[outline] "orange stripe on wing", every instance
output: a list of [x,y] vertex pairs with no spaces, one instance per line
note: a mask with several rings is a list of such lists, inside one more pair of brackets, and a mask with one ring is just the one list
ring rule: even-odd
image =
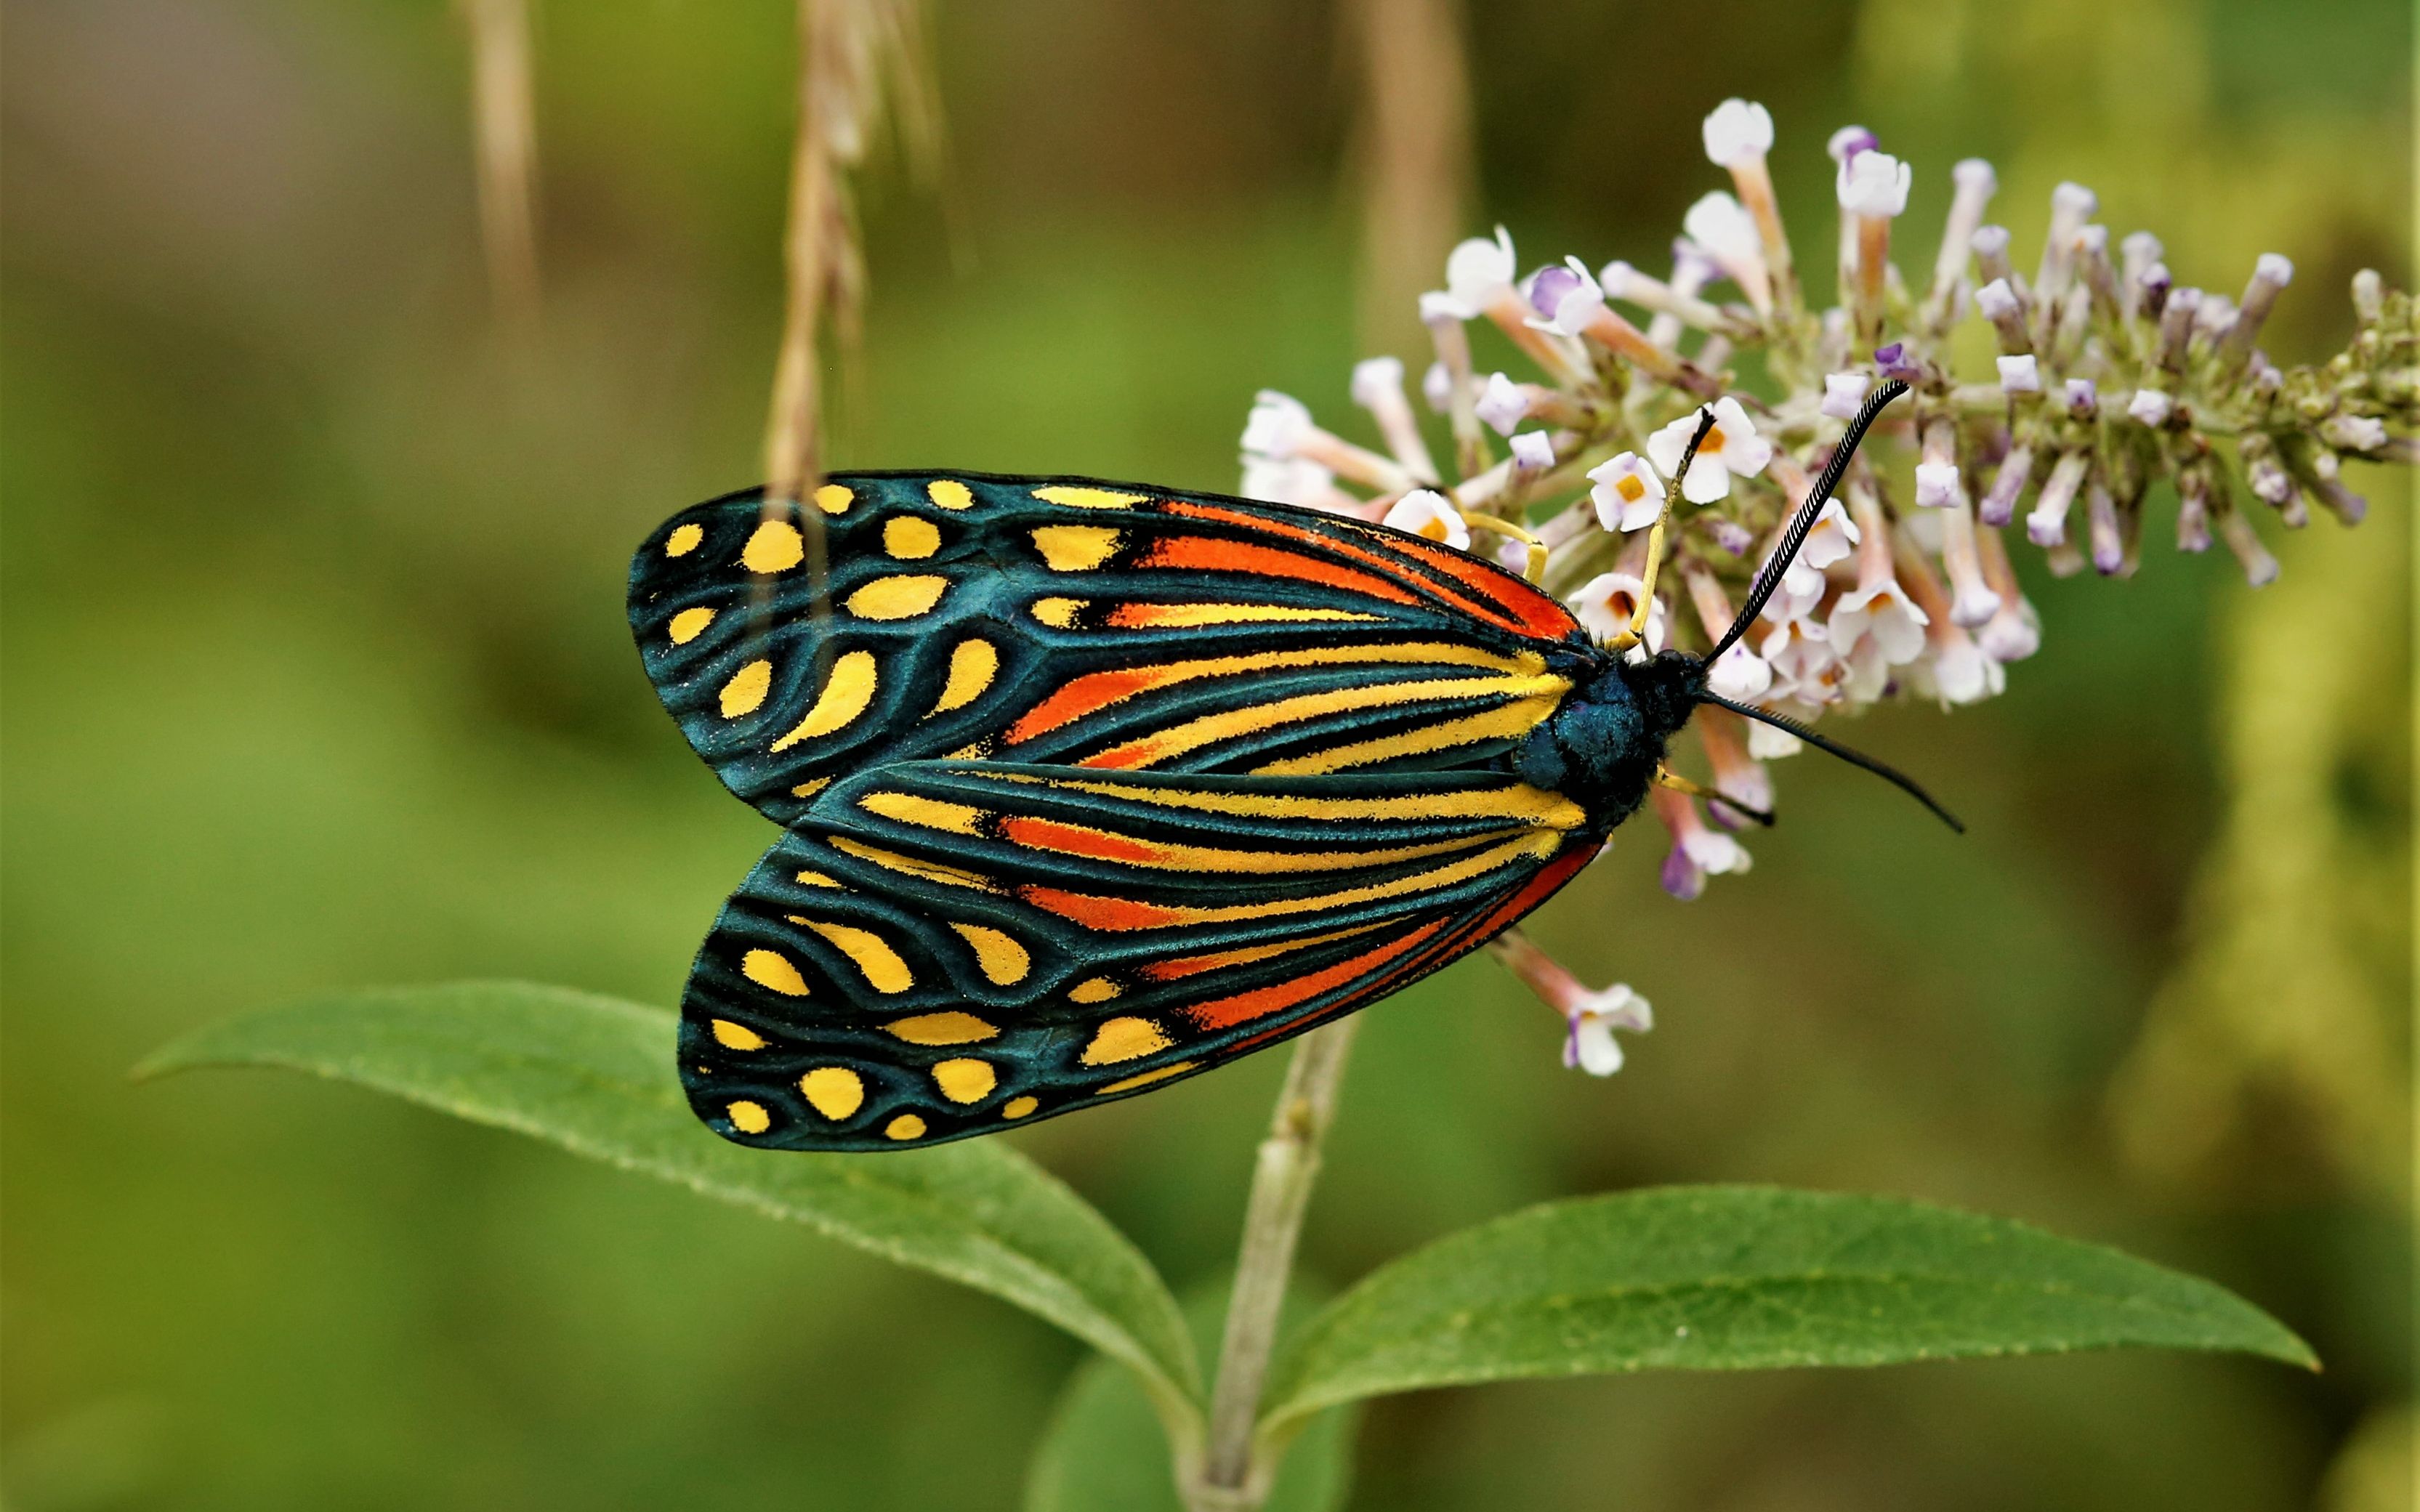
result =
[[[1251,543],[1198,536],[1172,535],[1156,539],[1135,563],[1140,567],[1223,571],[1292,579],[1399,604],[1417,605],[1420,599],[1388,578],[1309,560],[1296,551]],[[1230,518],[1258,527],[1263,523],[1249,517],[1235,516]],[[1196,509],[1171,506],[1179,513],[1197,513]],[[1321,538],[1298,532],[1311,541]],[[1376,558],[1366,558],[1383,567]]]
[[1416,947],[1449,922],[1438,918],[1376,949],[1301,977],[1262,988],[1186,1007],[1181,1011],[1203,1031],[1226,1028],[1276,1012],[1345,983]]

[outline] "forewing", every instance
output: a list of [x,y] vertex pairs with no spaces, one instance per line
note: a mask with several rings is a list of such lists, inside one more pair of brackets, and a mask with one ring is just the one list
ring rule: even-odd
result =
[[823,486],[799,516],[768,517],[755,492],[698,504],[671,519],[640,548],[632,569],[628,615],[651,680],[690,742],[737,795],[785,825],[806,811],[825,783],[871,764],[956,757],[1112,769],[1307,775],[1466,766],[1506,749],[1551,712],[1586,664],[1586,639],[1562,606],[1521,579],[1467,555],[1387,528],[1278,505],[1082,480],[918,473],[842,475]]
[[977,1134],[1167,1084],[1368,1004],[1481,944],[1561,886],[1596,850],[1577,805],[1499,774],[1473,773],[1279,776],[1089,771],[1051,765],[933,762],[883,766],[824,788],[729,902],[698,957],[685,997],[680,1067],[695,1110],[716,1131],[745,1143],[787,1149],[892,1149]]

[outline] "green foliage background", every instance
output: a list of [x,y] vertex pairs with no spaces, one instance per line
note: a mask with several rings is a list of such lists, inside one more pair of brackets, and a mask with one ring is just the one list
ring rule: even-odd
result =
[[[711,913],[767,838],[679,747],[627,647],[618,591],[628,545],[674,506],[749,481],[774,340],[792,39],[785,0],[539,6],[548,305],[535,343],[503,340],[488,317],[473,223],[458,26],[438,0],[19,0],[0,56],[0,837],[6,841],[0,1074],[0,1484],[13,1508],[1012,1506],[1077,1349],[1022,1314],[734,1210],[350,1089],[257,1076],[129,1087],[124,1069],[174,1032],[260,1002],[374,981],[511,974],[669,1004]],[[1974,825],[1962,842],[1856,775],[1793,762],[1756,871],[1683,907],[1656,891],[1644,831],[1544,914],[1538,931],[1588,975],[1637,983],[1662,1024],[1610,1084],[1560,1072],[1555,1023],[1484,961],[1463,965],[1373,1013],[1357,1053],[1307,1255],[1333,1286],[1424,1240],[1538,1200],[1654,1182],[1735,1180],[1893,1192],[2021,1218],[2211,1276],[2273,1311],[2329,1361],[2317,1378],[2242,1359],[2130,1355],[1761,1376],[1651,1376],[1396,1397],[1362,1414],[1356,1505],[1820,1508],[2406,1506],[2409,1443],[2410,483],[2374,474],[2370,525],[2280,542],[2287,580],[2255,597],[2225,562],[2150,552],[2136,580],[2036,582],[2046,646],[1985,709],[1878,716],[1859,737],[1926,776]],[[1699,116],[1732,92],[1773,107],[1783,199],[1819,288],[1830,225],[1823,135],[1859,118],[1918,165],[1908,233],[1927,259],[1954,157],[1999,162],[2003,217],[2030,247],[2058,177],[2092,183],[2113,231],[2159,230],[2180,279],[2232,288],[2261,249],[2298,262],[2270,349],[2316,360],[2343,340],[2353,268],[2410,280],[2411,13],[2381,0],[2309,10],[2239,0],[1900,0],[1700,9],[1515,3],[1474,8],[1483,193],[1533,260],[1564,248],[1655,266],[1685,204],[1719,180],[1696,150]],[[1350,215],[1337,191],[1352,75],[1320,6],[940,1],[935,25],[957,162],[940,205],[876,190],[865,368],[835,464],[1074,471],[1224,488],[1249,391],[1279,385],[1341,419],[1352,339]],[[1228,1264],[1254,1137],[1281,1068],[1262,1062],[1013,1137],[1101,1205],[1183,1287]]]

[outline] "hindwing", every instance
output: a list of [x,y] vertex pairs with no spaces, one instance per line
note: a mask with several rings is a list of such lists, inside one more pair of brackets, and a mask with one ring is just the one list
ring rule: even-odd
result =
[[1483,942],[1563,884],[1597,849],[1576,804],[1496,773],[1274,777],[1093,771],[1025,764],[919,762],[884,765],[838,779],[816,796],[729,902],[701,952],[685,996],[680,1067],[695,1111],[718,1132],[748,1143],[791,1149],[886,1149],[979,1134],[1157,1087],[1292,1035],[1400,988]]

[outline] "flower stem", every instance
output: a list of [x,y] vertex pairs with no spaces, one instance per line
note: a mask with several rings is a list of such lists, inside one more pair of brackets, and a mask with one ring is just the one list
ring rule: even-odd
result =
[[1212,1399],[1208,1455],[1195,1485],[1187,1489],[1195,1512],[1257,1507],[1267,1493],[1271,1468],[1253,1463],[1254,1427],[1300,1231],[1321,1163],[1321,1148],[1332,1116],[1357,1020],[1349,1018],[1306,1034],[1295,1052],[1265,1137],[1259,1148]]

